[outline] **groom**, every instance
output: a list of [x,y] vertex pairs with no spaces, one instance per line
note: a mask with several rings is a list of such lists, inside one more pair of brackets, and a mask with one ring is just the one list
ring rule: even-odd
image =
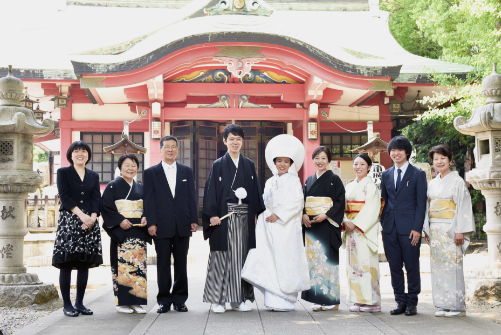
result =
[[[166,136],[160,140],[161,162],[145,170],[143,176],[144,212],[148,222],[147,226],[149,234],[153,236],[157,255],[157,280],[159,292],[156,298],[159,306],[157,313],[169,312],[172,304],[177,312],[187,312],[188,308],[185,304],[188,297],[187,258],[190,237],[198,228],[198,217],[194,179],[192,169],[185,165],[175,162],[178,151],[177,139],[172,136]],[[171,267],[171,253],[174,260],[174,282],[172,286]]]
[[[417,314],[418,295],[421,290],[419,259],[420,255],[421,236],[426,208],[427,194],[427,182],[425,172],[409,164],[409,160],[412,150],[412,146],[409,140],[401,135],[392,139],[388,145],[388,151],[394,163],[393,167],[383,172],[381,183],[381,193],[385,203],[384,209],[381,218],[383,243],[386,256],[389,263],[393,289],[397,305],[396,309],[390,311],[391,315],[404,314],[410,316]],[[408,293],[405,293],[405,287],[403,267],[404,263],[407,273]]]

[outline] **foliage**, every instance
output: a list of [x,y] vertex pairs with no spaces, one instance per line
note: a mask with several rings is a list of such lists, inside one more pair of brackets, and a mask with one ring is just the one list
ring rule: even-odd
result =
[[49,158],[49,154],[46,151],[35,145],[33,145],[33,161],[37,163],[46,162],[47,162]]
[[[481,95],[481,79],[491,73],[493,64],[501,59],[501,0],[382,0],[380,8],[390,12],[389,27],[394,37],[404,49],[414,54],[426,57],[439,59],[443,61],[468,65],[472,67],[472,71],[465,77],[460,78],[445,74],[434,74],[433,78],[438,84],[449,89],[448,93],[436,93],[431,97],[424,97],[423,102],[434,106],[447,105],[443,108],[433,108],[416,118],[414,123],[403,129],[402,134],[414,142],[417,161],[428,161],[427,152],[433,146],[440,143],[447,144],[454,152],[454,161],[459,172],[463,174],[466,151],[474,147],[474,137],[460,134],[453,126],[453,119],[459,115],[469,118],[475,108],[483,104],[485,100]],[[479,191],[470,190],[473,205],[484,200]]]
[[429,58],[438,59],[442,53],[442,49],[439,44],[428,38],[423,30],[420,30],[411,7],[417,1],[413,0],[393,0],[391,1],[382,1],[380,4],[380,9],[390,12],[389,23],[390,32],[404,49],[413,54]]

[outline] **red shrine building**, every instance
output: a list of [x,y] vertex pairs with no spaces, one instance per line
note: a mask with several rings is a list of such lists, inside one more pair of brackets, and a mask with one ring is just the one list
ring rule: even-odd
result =
[[[99,173],[103,187],[113,178],[119,155],[105,154],[103,148],[120,141],[125,121],[135,121],[129,124],[130,140],[148,150],[146,154],[140,154],[140,171],[160,162],[159,140],[162,136],[173,135],[179,139],[178,161],[193,168],[201,206],[204,186],[212,162],[226,152],[222,139],[222,130],[228,122],[240,124],[246,131],[242,153],[253,160],[262,183],[271,175],[263,158],[267,142],[277,134],[293,134],[304,143],[307,158],[300,173],[302,179],[314,173],[311,157],[313,150],[320,145],[330,147],[341,178],[349,182],[354,176],[351,168],[352,150],[368,141],[367,134],[368,121],[373,121],[373,132],[386,142],[425,108],[415,100],[442,90],[432,80],[432,73],[446,73],[463,76],[470,71],[469,67],[424,58],[408,53],[393,39],[388,27],[388,13],[380,10],[377,0],[366,0],[309,2],[246,0],[206,0],[184,1],[181,8],[161,4],[168,1],[149,1],[145,8],[131,8],[127,1],[108,2],[70,1],[53,13],[55,21],[48,26],[32,23],[23,34],[45,35],[46,44],[30,49],[36,53],[23,54],[23,38],[16,34],[19,51],[0,58],[14,66],[13,74],[25,82],[30,100],[39,99],[40,110],[50,111],[43,116],[61,121],[54,134],[34,140],[42,147],[54,153],[53,174],[61,166],[69,165],[65,154],[72,141],[83,140],[93,148],[93,157],[88,167]],[[387,168],[392,165],[388,154],[384,152],[378,160]],[[55,30],[59,19],[74,24]],[[65,99],[61,108],[54,107],[53,97]],[[7,74],[7,64],[0,69],[0,77]]]

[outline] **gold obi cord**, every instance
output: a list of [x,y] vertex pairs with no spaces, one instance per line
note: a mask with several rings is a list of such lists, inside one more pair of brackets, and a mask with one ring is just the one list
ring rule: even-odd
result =
[[453,219],[455,214],[456,205],[452,200],[448,200],[434,199],[430,201],[429,212],[429,218],[446,219]]
[[348,201],[350,200],[346,201],[346,207],[345,212],[347,219],[354,219],[358,214],[365,204],[365,201]]
[[119,213],[128,219],[137,218],[141,218],[141,217],[143,213],[143,200],[116,200],[115,203]]

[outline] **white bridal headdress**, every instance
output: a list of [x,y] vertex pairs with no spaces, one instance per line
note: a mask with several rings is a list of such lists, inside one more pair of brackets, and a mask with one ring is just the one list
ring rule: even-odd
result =
[[265,156],[267,165],[275,176],[278,172],[273,160],[274,158],[281,157],[286,157],[291,158],[294,162],[287,172],[297,175],[304,162],[305,154],[304,146],[300,140],[292,135],[282,134],[271,139],[268,143],[265,150]]

